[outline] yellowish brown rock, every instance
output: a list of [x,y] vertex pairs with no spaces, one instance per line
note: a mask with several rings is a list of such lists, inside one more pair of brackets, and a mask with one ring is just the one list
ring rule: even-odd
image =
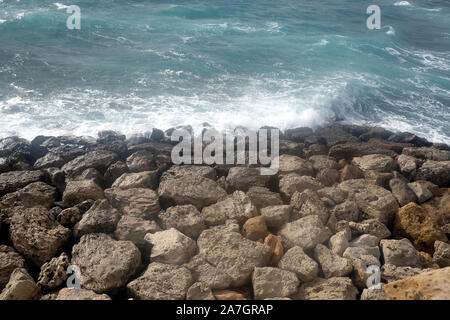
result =
[[273,254],[270,262],[272,266],[273,265],[277,265],[284,253],[284,249],[282,245],[282,242],[281,237],[271,234],[269,234],[264,240],[264,244],[268,246],[272,249]]
[[241,293],[236,291],[228,290],[217,290],[213,292],[214,295],[217,300],[249,300]]
[[260,239],[264,239],[269,233],[263,216],[257,216],[252,218],[251,218],[246,221],[243,226],[244,233],[247,238],[255,241]]

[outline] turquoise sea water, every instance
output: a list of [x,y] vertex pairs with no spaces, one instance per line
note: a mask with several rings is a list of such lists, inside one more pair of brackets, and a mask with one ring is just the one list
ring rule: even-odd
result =
[[[42,134],[71,134],[94,135],[101,129],[116,129],[128,134],[150,130],[153,126],[163,129],[182,124],[197,126],[206,121],[220,130],[241,125],[254,128],[272,124],[283,129],[298,126],[316,126],[335,119],[342,119],[349,122],[377,124],[392,129],[418,133],[434,141],[450,143],[450,1],[340,0],[276,0],[244,1],[240,0],[132,1],[123,0],[69,1],[0,0],[0,136],[16,134],[29,138]],[[366,9],[371,3],[381,7],[381,30],[368,30],[366,26]],[[67,5],[78,5],[81,10],[81,30],[67,30]]]

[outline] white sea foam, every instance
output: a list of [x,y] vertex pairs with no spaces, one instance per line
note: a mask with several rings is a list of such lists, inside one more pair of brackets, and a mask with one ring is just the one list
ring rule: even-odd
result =
[[407,1],[397,1],[399,2],[395,2],[394,5],[395,6],[413,6]]

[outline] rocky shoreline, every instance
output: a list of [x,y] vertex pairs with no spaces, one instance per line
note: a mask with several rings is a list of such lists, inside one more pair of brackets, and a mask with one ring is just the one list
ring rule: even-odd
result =
[[[16,137],[3,138],[0,142],[0,300],[21,299],[69,300],[156,299],[285,299],[300,300],[329,299],[349,300],[396,299],[450,299],[450,147],[444,144],[434,144],[411,133],[395,133],[376,127],[334,124],[319,129],[301,128],[287,130],[280,135],[279,173],[274,176],[262,176],[256,166],[211,165],[173,165],[170,156],[173,145],[168,136],[172,131],[153,130],[151,134],[127,138],[119,133],[108,131],[100,132],[98,138],[65,136],[61,137],[36,137],[32,142]],[[68,266],[80,268],[81,289],[66,288]],[[367,288],[368,283],[376,283],[377,267],[380,271],[381,288]]]

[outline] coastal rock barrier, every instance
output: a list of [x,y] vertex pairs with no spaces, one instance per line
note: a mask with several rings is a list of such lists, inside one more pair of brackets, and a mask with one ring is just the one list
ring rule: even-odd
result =
[[332,124],[314,130],[307,128],[289,129],[279,135],[279,172],[273,176],[261,175],[257,165],[172,165],[170,131],[155,130],[148,134],[128,137],[113,131],[100,131],[98,138],[69,136],[38,136],[30,142],[17,136],[0,139],[0,299],[86,300],[135,299],[227,299],[231,300],[258,299],[327,300],[450,299],[450,146],[434,143],[407,132],[393,132],[377,127]]

